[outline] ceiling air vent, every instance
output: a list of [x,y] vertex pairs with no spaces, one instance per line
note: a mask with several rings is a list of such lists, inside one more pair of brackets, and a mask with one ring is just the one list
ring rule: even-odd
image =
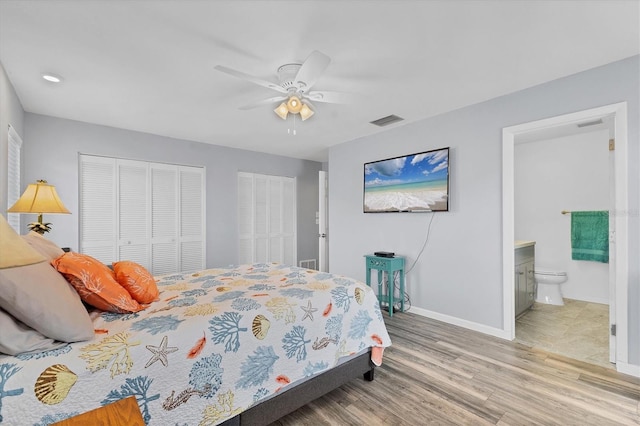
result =
[[370,122],[370,123],[381,127],[385,126],[401,121],[405,120],[404,119],[395,115],[391,115],[378,119]]
[[602,119],[598,119],[598,120],[587,122],[577,124],[578,129],[579,128],[591,126],[600,124],[604,123]]

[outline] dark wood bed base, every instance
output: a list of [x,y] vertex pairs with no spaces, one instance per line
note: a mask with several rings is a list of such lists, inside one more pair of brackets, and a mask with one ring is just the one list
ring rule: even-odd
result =
[[220,424],[224,426],[249,425],[266,425],[290,413],[361,375],[368,381],[374,380],[374,370],[375,366],[371,361],[371,352],[366,352],[340,365],[298,385],[284,391],[276,396],[254,406],[232,418]]

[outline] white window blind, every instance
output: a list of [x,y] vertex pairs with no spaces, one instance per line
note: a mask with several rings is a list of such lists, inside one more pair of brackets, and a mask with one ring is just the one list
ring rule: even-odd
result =
[[239,263],[268,262],[278,262],[295,266],[297,257],[296,244],[296,178],[263,175],[243,172],[238,172],[238,201]]
[[[199,270],[205,268],[204,181],[204,169],[200,168],[84,155],[80,155],[80,215],[80,250],[107,263],[118,260],[132,260],[146,267],[155,275],[180,271]],[[96,223],[105,223],[104,227],[96,231]]]
[[[7,166],[8,180],[8,187],[7,208],[11,207],[21,196],[21,153],[22,141],[20,137],[13,127],[9,124],[8,129],[8,162]],[[20,214],[16,213],[7,213],[7,220],[16,232],[20,234]]]

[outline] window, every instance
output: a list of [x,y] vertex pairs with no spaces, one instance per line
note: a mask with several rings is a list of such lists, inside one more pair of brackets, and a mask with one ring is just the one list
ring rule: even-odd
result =
[[238,172],[239,263],[270,262],[277,262],[295,266],[297,257],[296,240],[296,178],[263,175],[243,172]]
[[202,168],[84,155],[80,155],[80,252],[88,254],[108,264],[117,260],[131,260],[145,266],[153,275],[182,271],[199,270],[205,268],[204,181],[204,169]]
[[[20,137],[13,127],[9,124],[8,131],[8,189],[7,208],[9,208],[18,200],[21,195],[21,151],[22,141]],[[7,221],[19,235],[20,233],[20,213],[7,213]]]

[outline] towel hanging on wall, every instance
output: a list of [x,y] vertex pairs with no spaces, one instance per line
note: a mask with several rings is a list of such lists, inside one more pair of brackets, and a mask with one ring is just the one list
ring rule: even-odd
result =
[[583,260],[600,262],[605,263],[609,263],[609,211],[575,211],[571,213],[571,234],[572,260]]

